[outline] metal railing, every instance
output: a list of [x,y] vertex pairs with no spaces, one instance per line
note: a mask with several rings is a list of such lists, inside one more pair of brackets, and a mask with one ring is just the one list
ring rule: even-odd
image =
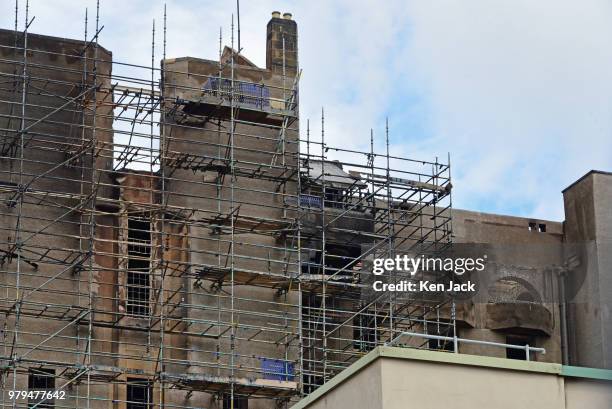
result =
[[396,338],[384,344],[387,346],[392,346],[396,344],[401,337],[408,336],[428,339],[446,341],[453,341],[453,353],[459,353],[459,343],[483,345],[520,350],[525,351],[526,360],[530,362],[530,352],[546,354],[546,350],[543,348],[533,347],[528,345],[518,345],[471,339],[459,338],[455,336],[452,337],[427,334],[410,332],[401,332]]

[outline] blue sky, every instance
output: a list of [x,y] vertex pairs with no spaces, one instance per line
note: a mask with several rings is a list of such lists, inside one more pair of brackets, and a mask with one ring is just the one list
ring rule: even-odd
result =
[[[301,76],[301,119],[310,118],[312,134],[320,134],[320,107],[325,106],[327,142],[341,146],[367,148],[372,127],[378,144],[382,148],[385,117],[389,117],[392,152],[420,159],[445,158],[450,151],[453,169],[454,206],[458,208],[556,220],[563,220],[562,189],[591,169],[612,170],[612,2],[605,0],[502,0],[322,1],[241,1],[242,45],[246,56],[260,66],[265,66],[265,26],[272,11],[291,12],[298,23]],[[226,45],[230,40],[231,15],[235,10],[235,1],[168,0],[168,57],[190,56],[217,59],[220,26]],[[112,51],[116,60],[140,64],[151,64],[151,20],[156,19],[159,36],[164,0],[101,0],[101,44]],[[30,31],[56,36],[82,38],[85,6],[90,11],[90,34],[93,30],[94,0],[30,0],[30,14],[37,16]],[[13,28],[14,0],[1,0],[0,27]],[[23,27],[25,0],[20,0],[19,27]],[[156,55],[161,57],[161,38],[157,37]]]

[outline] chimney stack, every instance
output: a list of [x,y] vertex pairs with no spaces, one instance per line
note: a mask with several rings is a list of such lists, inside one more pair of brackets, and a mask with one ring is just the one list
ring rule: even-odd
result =
[[284,50],[285,72],[287,77],[292,78],[297,74],[298,64],[297,27],[296,21],[292,20],[292,13],[285,12],[282,17],[280,12],[274,11],[271,19],[267,25],[266,62],[266,68],[281,75],[283,71],[283,38],[284,40]]

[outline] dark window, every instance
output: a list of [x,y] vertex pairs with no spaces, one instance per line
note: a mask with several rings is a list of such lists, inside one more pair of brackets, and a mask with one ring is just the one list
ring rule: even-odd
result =
[[328,244],[325,249],[325,275],[335,275],[336,280],[337,279],[352,277],[355,271],[355,268],[360,261],[361,251],[360,247],[332,244]]
[[344,190],[335,188],[325,188],[325,206],[333,208],[343,208],[345,205],[346,196],[345,198]]
[[529,222],[528,226],[528,230],[531,231],[536,231],[537,225],[535,222]]
[[127,384],[126,409],[148,409],[152,408],[153,396],[152,386],[150,381],[146,379],[136,378],[127,378]]
[[321,270],[320,269],[321,258],[319,250],[310,250],[304,253],[302,260],[301,270],[302,274],[320,274]]
[[[360,247],[334,244],[327,244],[325,250],[324,273],[327,275],[334,275],[336,280],[351,280],[359,275],[362,268],[361,255],[361,251]],[[321,250],[316,250],[309,255],[305,255],[302,264],[301,270],[303,274],[321,274],[323,259]]]
[[304,388],[304,392],[307,394],[313,393],[316,389],[324,384],[323,377],[322,375],[304,373],[303,376]]
[[128,262],[127,285],[127,301],[126,306],[128,314],[140,316],[147,316],[150,312],[150,292],[151,288],[150,267],[151,236],[149,219],[144,216],[130,216],[128,220]]
[[231,394],[225,394],[223,397],[223,409],[248,409],[248,398],[240,396],[234,394],[233,403],[232,407],[232,401]]
[[[55,370],[41,368],[35,369],[33,368],[29,370],[28,383],[28,389],[31,391],[55,391]],[[53,399],[49,400],[43,400],[45,399],[28,399],[28,408],[33,408],[36,404],[36,408],[47,409],[51,409],[55,407]]]
[[[443,323],[436,323],[434,324],[428,324],[428,334],[433,335],[447,337],[453,337],[453,327],[451,324]],[[454,342],[451,340],[428,339],[428,349],[433,350],[454,351]]]
[[[307,394],[311,393],[324,383],[322,374],[323,370],[320,339],[321,335],[321,327],[320,323],[323,319],[321,315],[322,296],[313,292],[302,292],[302,315],[304,342],[304,358],[302,374],[302,378],[304,390]],[[325,320],[326,323],[331,322],[328,315]]]
[[377,322],[376,315],[365,312],[355,316],[353,320],[353,344],[354,348],[360,351],[365,352],[369,351],[375,348],[379,338],[379,334],[376,327]]
[[[506,338],[506,344],[521,346],[523,347],[527,345],[534,346],[534,341],[533,337],[526,336],[520,335],[508,335]],[[506,348],[506,358],[511,359],[522,360],[526,360],[526,351],[523,349],[510,348]]]
[[546,224],[539,224],[538,227],[538,231],[541,232],[546,232]]

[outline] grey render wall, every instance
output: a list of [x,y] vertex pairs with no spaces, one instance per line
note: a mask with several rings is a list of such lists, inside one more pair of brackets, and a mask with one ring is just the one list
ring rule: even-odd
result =
[[[459,337],[505,343],[508,335],[530,335],[536,340],[533,346],[546,348],[546,354],[536,354],[533,359],[544,362],[562,362],[561,324],[561,314],[558,302],[558,289],[557,276],[549,273],[550,267],[562,264],[563,223],[552,221],[484,213],[458,209],[453,209],[453,242],[460,244],[490,244],[490,251],[498,252],[495,266],[488,266],[488,271],[495,272],[491,282],[509,282],[516,286],[529,291],[539,303],[520,303],[510,297],[506,300],[483,300],[458,304],[458,333]],[[503,357],[507,356],[504,348],[472,344],[462,344],[459,349],[464,353]],[[530,224],[547,226],[545,233],[529,228]]]
[[563,191],[564,193],[566,242],[583,245],[589,261],[585,267],[586,277],[575,277],[570,273],[567,280],[567,285],[570,363],[574,365],[612,368],[612,186],[612,173],[592,171]]

